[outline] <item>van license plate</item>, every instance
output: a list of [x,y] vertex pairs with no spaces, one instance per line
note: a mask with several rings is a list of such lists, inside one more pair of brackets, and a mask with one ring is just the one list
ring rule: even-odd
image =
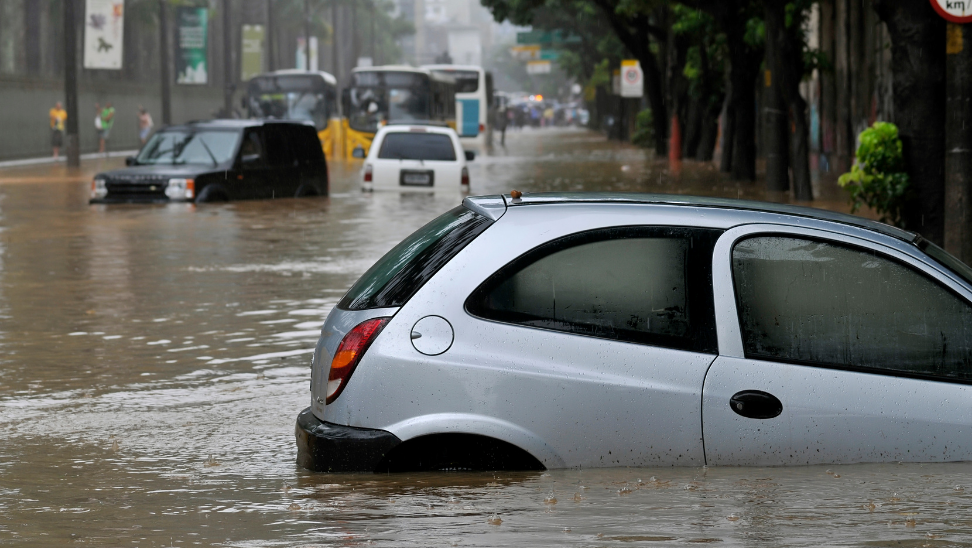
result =
[[403,171],[401,172],[400,183],[403,186],[433,186],[434,180],[433,172],[429,171]]

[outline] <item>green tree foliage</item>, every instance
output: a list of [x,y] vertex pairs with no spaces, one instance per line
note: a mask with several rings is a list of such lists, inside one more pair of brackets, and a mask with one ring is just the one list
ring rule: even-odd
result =
[[840,176],[837,183],[851,194],[852,212],[856,212],[862,205],[866,205],[878,213],[881,221],[899,226],[903,225],[901,214],[909,189],[909,179],[906,173],[902,149],[902,143],[898,136],[898,129],[894,124],[883,122],[875,122],[873,126],[863,131],[859,137],[860,144],[857,150],[855,163],[851,171]]
[[654,146],[655,135],[654,134],[654,123],[651,109],[644,109],[637,114],[635,128],[631,138],[633,144],[646,148],[650,148]]

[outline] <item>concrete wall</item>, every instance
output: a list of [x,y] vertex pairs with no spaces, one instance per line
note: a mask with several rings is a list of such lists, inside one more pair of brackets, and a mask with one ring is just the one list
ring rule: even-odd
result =
[[[0,80],[0,160],[46,156],[51,154],[48,111],[56,101],[64,102],[63,83],[55,81],[20,80],[5,78]],[[82,153],[96,151],[98,146],[94,121],[95,115],[94,104],[111,101],[116,110],[115,120],[108,146],[109,150],[129,150],[138,148],[137,110],[140,105],[146,106],[158,129],[161,125],[161,101],[159,88],[119,82],[115,85],[107,84],[87,85],[79,89],[79,132]],[[206,86],[194,87],[174,85],[172,101],[173,123],[182,123],[190,120],[211,118],[214,112],[221,107],[223,99],[220,88]]]

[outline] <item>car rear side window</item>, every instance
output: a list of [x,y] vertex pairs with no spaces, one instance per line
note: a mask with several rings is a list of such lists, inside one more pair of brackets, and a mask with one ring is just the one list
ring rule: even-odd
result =
[[346,310],[360,310],[402,306],[443,266],[493,223],[488,218],[460,206],[437,218],[406,238],[380,259],[355,283],[337,306]]
[[385,135],[378,157],[380,159],[398,159],[433,161],[456,161],[456,154],[452,140],[449,135],[434,133],[408,132],[392,132]]
[[648,227],[622,227],[579,233],[540,246],[514,261],[489,278],[467,299],[466,308],[473,315],[496,321],[596,337],[709,353],[717,353],[711,270],[712,248],[721,231],[704,229]]
[[746,357],[843,368],[902,373],[906,375],[971,381],[972,377],[972,309],[967,302],[943,286],[914,269],[870,250],[817,240],[779,236],[759,236],[737,243],[733,251],[733,275],[745,353]]

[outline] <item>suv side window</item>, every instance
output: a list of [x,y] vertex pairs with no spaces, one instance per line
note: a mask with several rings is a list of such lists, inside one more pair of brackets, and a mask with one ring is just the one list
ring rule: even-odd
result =
[[870,250],[829,242],[785,236],[757,236],[737,243],[733,250],[732,268],[745,355],[751,358],[801,363],[855,370],[895,372],[901,375],[972,381],[972,309],[967,302],[918,271]]
[[602,338],[710,353],[717,353],[711,272],[712,250],[721,230],[647,227],[622,227],[578,233],[540,246],[517,259],[486,280],[466,301],[467,312],[485,319]]
[[249,129],[244,135],[240,151],[240,161],[243,168],[248,169],[265,167],[266,163],[266,158],[260,136],[259,132],[254,129]]

